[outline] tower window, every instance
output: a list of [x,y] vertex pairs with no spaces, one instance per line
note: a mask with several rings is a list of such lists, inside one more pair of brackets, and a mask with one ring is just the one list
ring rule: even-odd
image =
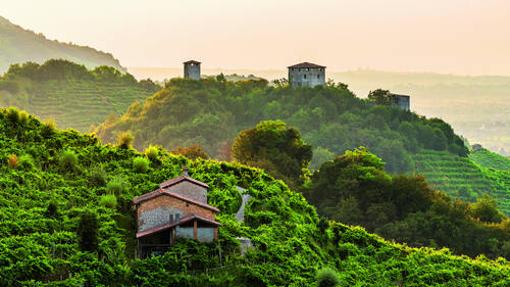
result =
[[306,79],[307,77],[306,73],[304,76],[303,74],[303,78]]
[[320,79],[320,74],[319,75],[318,73],[317,78]]

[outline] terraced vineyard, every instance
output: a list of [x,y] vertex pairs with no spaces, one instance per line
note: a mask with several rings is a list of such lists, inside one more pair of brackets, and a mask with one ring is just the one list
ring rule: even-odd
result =
[[483,148],[472,152],[470,155],[470,157],[474,162],[483,167],[498,170],[503,170],[510,171],[510,159],[506,157]]
[[104,82],[102,83],[87,81],[74,80],[65,82],[54,81],[42,82],[38,86],[29,96],[29,105],[23,108],[43,119],[48,118],[54,118],[59,126],[63,128],[71,127],[81,131],[88,131],[91,125],[99,123],[103,121],[112,113],[119,114],[127,110],[127,107],[136,100],[142,100],[151,94],[151,92],[135,85],[127,85],[119,83],[114,83]]
[[138,82],[131,75],[122,73],[110,67],[100,67],[93,70],[88,70],[83,66],[74,63],[61,60],[51,60],[42,65],[26,63],[20,66],[15,65],[4,75],[0,79],[0,106],[16,106],[38,116],[42,119],[53,118],[61,128],[73,128],[83,132],[89,131],[92,125],[101,123],[111,114],[121,115],[135,101],[142,101],[147,97],[157,91],[160,87],[147,80]]
[[493,168],[494,165],[505,167],[502,163],[505,158],[501,156],[494,162],[490,157],[499,156],[493,153],[482,151],[475,151],[468,158],[464,157],[456,156],[446,152],[440,152],[427,150],[414,155],[416,173],[424,175],[429,183],[435,188],[443,191],[454,197],[460,198],[465,200],[474,201],[478,197],[484,194],[488,194],[496,199],[501,210],[510,215],[510,170],[498,169]]

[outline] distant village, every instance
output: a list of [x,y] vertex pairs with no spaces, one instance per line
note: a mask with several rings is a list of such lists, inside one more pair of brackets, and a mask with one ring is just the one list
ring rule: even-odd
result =
[[[308,62],[303,62],[295,65],[288,66],[288,77],[287,79],[291,87],[311,87],[326,85],[326,66],[324,66]],[[194,60],[190,60],[183,63],[184,65],[184,79],[201,80],[201,62]],[[389,96],[392,105],[404,110],[410,111],[410,96],[390,93]]]

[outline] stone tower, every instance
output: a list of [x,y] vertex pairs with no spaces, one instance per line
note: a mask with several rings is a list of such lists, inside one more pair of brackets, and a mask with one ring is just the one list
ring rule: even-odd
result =
[[296,87],[313,87],[325,84],[325,71],[326,67],[319,65],[307,62],[297,64],[288,67],[288,79],[291,86]]
[[190,60],[183,63],[184,65],[184,78],[187,79],[196,80],[200,80],[201,76],[200,66],[200,62],[194,60]]
[[403,95],[391,93],[388,95],[390,100],[391,104],[403,110],[410,111],[410,96],[408,95]]

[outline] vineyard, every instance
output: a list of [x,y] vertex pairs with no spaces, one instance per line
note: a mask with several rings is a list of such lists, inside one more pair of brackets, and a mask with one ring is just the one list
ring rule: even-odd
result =
[[13,65],[0,79],[0,106],[15,106],[28,111],[43,119],[54,119],[60,128],[72,128],[84,132],[90,131],[92,125],[101,123],[110,115],[114,114],[118,115],[124,113],[131,104],[136,101],[142,101],[160,88],[149,80],[137,81],[129,74],[124,74],[110,67],[101,66],[93,70],[88,70],[83,66],[74,63],[61,60],[51,60],[42,65],[27,63],[20,65]]
[[[30,100],[28,106],[23,108],[43,119],[50,118],[54,118],[60,127],[65,128],[71,127],[81,131],[88,131],[91,125],[99,123],[105,119],[111,114],[120,114],[125,111],[130,104],[138,100],[142,100],[151,93],[141,87],[119,83],[103,82],[96,82],[75,80],[66,82],[53,81],[43,82],[34,91],[30,96]],[[83,115],[86,111],[87,115]]]
[[466,200],[473,201],[480,196],[484,194],[488,194],[496,199],[501,210],[508,214],[510,213],[510,160],[504,157],[483,149],[477,151],[473,151],[469,157],[459,157],[450,153],[426,150],[421,152],[414,156],[416,173],[424,175],[432,186],[452,196]]

